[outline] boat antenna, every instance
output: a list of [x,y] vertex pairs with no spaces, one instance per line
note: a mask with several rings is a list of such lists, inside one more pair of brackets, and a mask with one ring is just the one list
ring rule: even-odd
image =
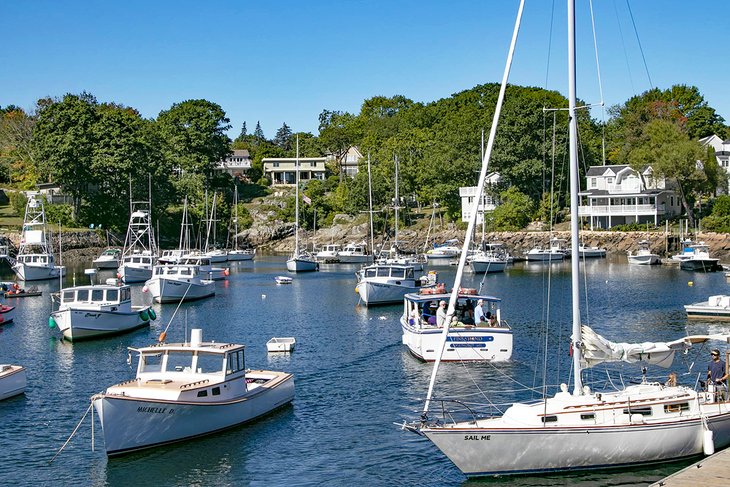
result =
[[375,254],[374,237],[373,215],[372,200],[372,188],[371,171],[371,167],[370,152],[368,152],[368,177],[369,199],[369,217],[370,231],[371,249],[371,253],[374,259]]
[[[422,415],[422,419],[426,419],[432,396],[437,373],[446,343],[451,317],[454,313],[456,301],[466,261],[468,251],[476,223],[478,212],[474,211],[470,216],[468,226],[459,260],[459,264],[449,302],[446,319],[442,333],[440,348],[435,361],[430,380],[427,396]],[[496,135],[497,126],[505,94],[516,43],[519,31],[525,1],[521,0],[518,11],[498,97],[492,122],[485,154],[482,163],[475,201],[479,201],[484,190],[487,171]]]

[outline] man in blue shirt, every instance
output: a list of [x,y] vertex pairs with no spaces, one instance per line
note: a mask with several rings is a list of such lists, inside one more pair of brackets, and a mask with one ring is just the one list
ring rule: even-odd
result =
[[726,388],[726,381],[728,377],[726,370],[726,362],[720,359],[720,351],[714,348],[711,352],[711,360],[708,366],[707,376],[708,380],[708,392],[713,392],[716,396],[715,400],[720,400],[724,398],[724,392]]

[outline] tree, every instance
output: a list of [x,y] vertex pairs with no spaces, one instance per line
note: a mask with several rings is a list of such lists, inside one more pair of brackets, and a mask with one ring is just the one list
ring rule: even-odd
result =
[[354,118],[350,113],[326,110],[323,110],[319,116],[319,138],[323,147],[333,158],[335,162],[335,167],[340,176],[340,181],[342,181],[342,166],[343,160],[349,149],[354,143],[355,136],[354,131]]
[[241,131],[239,137],[239,138],[243,138],[246,137],[247,133],[247,131],[246,122],[244,121],[242,125]]
[[517,231],[523,229],[531,220],[532,213],[534,212],[534,204],[528,196],[522,193],[516,187],[511,187],[500,194],[501,204],[494,209],[492,216],[494,220],[495,229],[503,231]]
[[288,151],[292,149],[292,131],[290,127],[285,123],[283,123],[282,127],[277,131],[273,141],[274,144],[279,147],[284,151]]
[[253,134],[253,135],[255,139],[259,142],[262,142],[266,140],[262,129],[259,121],[258,120]]
[[5,182],[16,183],[22,188],[29,189],[34,187],[38,179],[38,172],[36,166],[35,154],[32,142],[32,138],[36,120],[35,116],[27,114],[20,108],[11,105],[0,110],[0,165],[2,169],[0,175],[1,180]]

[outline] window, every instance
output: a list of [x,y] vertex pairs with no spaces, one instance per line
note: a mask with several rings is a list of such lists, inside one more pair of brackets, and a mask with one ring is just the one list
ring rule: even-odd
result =
[[273,162],[273,167],[279,167],[279,162]]
[[557,422],[558,421],[558,417],[553,415],[554,416],[545,416],[541,418],[542,422],[545,423]]
[[594,420],[595,418],[595,414],[593,413],[588,413],[586,414],[580,414],[581,420]]
[[235,352],[228,355],[228,362],[227,373],[229,374],[237,372],[244,370],[245,367],[243,351],[240,350]]
[[207,397],[207,390],[202,390],[197,392],[197,397]]
[[685,402],[684,403],[680,403],[668,404],[664,406],[664,409],[665,413],[671,413],[685,411],[689,410],[689,404]]
[[381,267],[377,268],[377,276],[380,277],[389,277],[389,271],[390,269],[386,267]]
[[65,291],[63,292],[62,301],[65,302],[73,302],[74,300],[74,291]]
[[78,290],[77,293],[77,301],[88,301],[89,299],[89,290]]
[[214,387],[212,390],[212,395],[217,396],[215,395],[220,395],[220,387]]
[[623,410],[623,414],[633,415],[634,414],[640,414],[644,416],[651,416],[652,414],[652,408],[650,407],[630,407],[632,408],[627,408]]
[[119,291],[116,289],[110,289],[112,290],[107,290],[106,294],[108,302],[109,301],[114,302],[118,301],[119,297]]
[[224,363],[223,360],[223,356],[219,354],[203,353],[198,354],[197,371],[199,373],[218,373],[222,372]]
[[607,179],[607,183],[609,184],[613,184],[614,182],[614,177],[608,177]]
[[95,302],[99,302],[103,301],[103,296],[104,292],[103,289],[93,289],[91,295],[91,300]]
[[140,372],[161,372],[162,353],[152,355],[143,355],[140,362]]
[[590,178],[591,180],[591,188],[596,188],[597,186],[597,178]]
[[166,371],[170,372],[191,372],[192,358],[192,353],[188,352],[170,351],[168,355]]

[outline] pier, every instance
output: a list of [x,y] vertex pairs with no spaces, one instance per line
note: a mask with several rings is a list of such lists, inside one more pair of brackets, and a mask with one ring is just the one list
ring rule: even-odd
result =
[[728,472],[730,472],[730,449],[724,449],[689,466],[651,485],[651,487],[695,487],[699,485],[706,487],[722,487],[727,486],[730,481],[728,477]]

